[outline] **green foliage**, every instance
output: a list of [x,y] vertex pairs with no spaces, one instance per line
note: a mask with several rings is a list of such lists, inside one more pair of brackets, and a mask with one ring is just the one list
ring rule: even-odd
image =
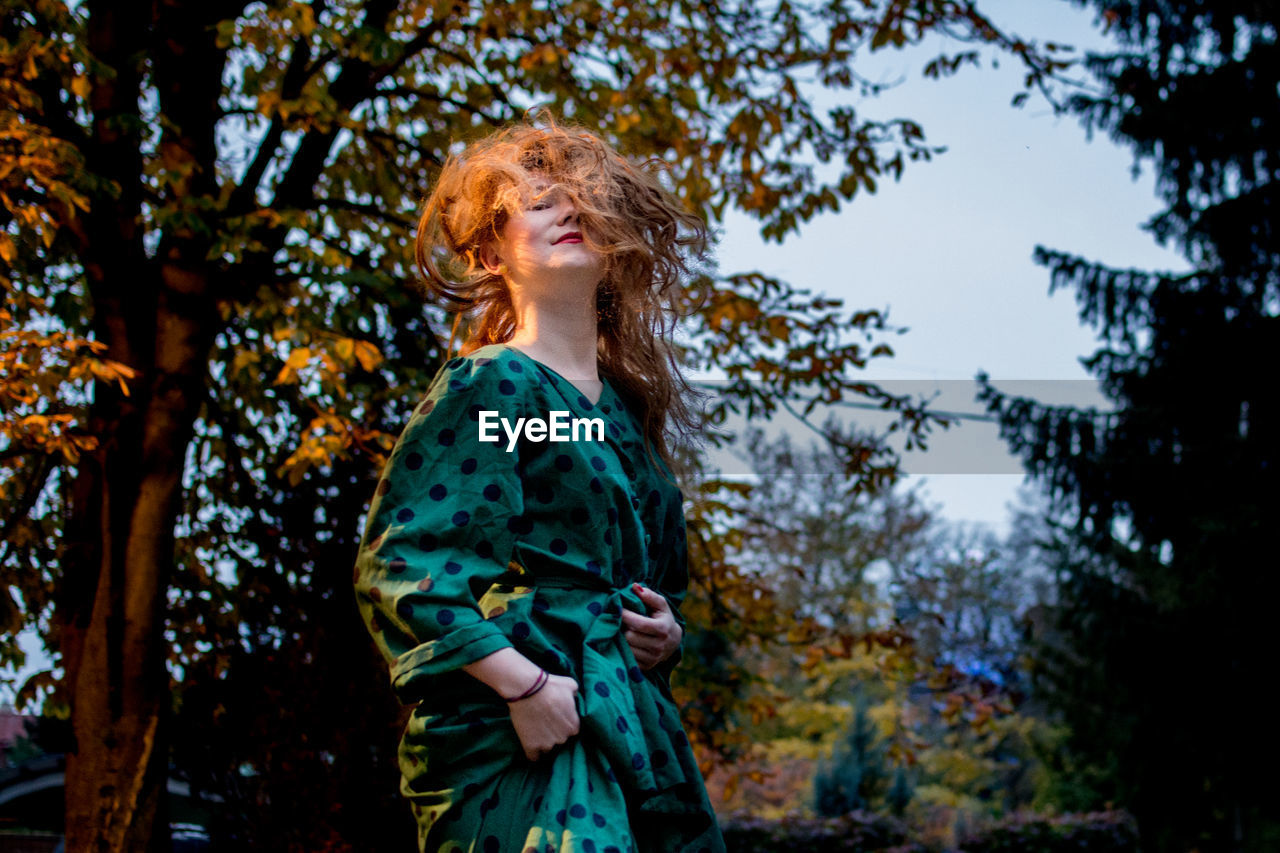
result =
[[801,850],[816,853],[870,853],[893,850],[897,853],[923,853],[927,848],[909,841],[906,828],[892,818],[860,812],[827,818],[809,818],[793,817],[780,820],[766,820],[749,818],[735,819],[724,824],[723,831],[728,853],[777,853],[790,850]]
[[1140,849],[1136,825],[1130,815],[1122,812],[1108,811],[1047,817],[1038,815],[1016,815],[961,840],[958,849],[964,853],[1072,853],[1083,849],[1093,853],[1134,853]]
[[1084,364],[1097,376],[1115,412],[1079,411],[1008,398],[989,385],[983,393],[1009,444],[1055,496],[1055,513],[1065,523],[1052,544],[1060,604],[1047,622],[1037,678],[1041,694],[1059,709],[1070,736],[1055,763],[1071,776],[1063,784],[1084,808],[1117,802],[1134,811],[1148,849],[1270,849],[1280,825],[1268,775],[1280,758],[1275,739],[1257,736],[1271,727],[1266,689],[1256,674],[1273,668],[1270,608],[1280,588],[1269,565],[1272,521],[1280,510],[1280,466],[1274,441],[1280,397],[1256,368],[1277,362],[1280,261],[1276,240],[1280,192],[1276,162],[1280,69],[1275,6],[1226,2],[1108,2],[1093,2],[1120,43],[1119,50],[1087,60],[1098,89],[1073,96],[1068,105],[1089,129],[1108,132],[1154,169],[1164,209],[1146,225],[1157,239],[1176,243],[1192,268],[1185,274],[1121,270],[1056,251],[1037,249],[1037,258],[1052,270],[1052,289],[1074,287],[1082,321],[1096,328],[1102,345]]
[[[923,853],[939,848],[916,839],[904,826],[891,818],[861,811],[835,818],[789,818],[784,820],[736,819],[725,824],[724,831],[728,853],[776,853],[799,850],[816,853],[892,851],[896,853]],[[1046,817],[1034,815],[1017,815],[965,836],[954,849],[968,853],[1071,853],[1076,850],[1097,853],[1134,853],[1139,849],[1137,831],[1132,817],[1122,812],[1108,811]]]

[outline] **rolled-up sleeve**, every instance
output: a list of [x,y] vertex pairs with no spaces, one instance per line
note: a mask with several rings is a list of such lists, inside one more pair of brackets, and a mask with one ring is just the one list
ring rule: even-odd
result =
[[357,559],[355,581],[358,607],[375,641],[391,668],[392,684],[403,700],[411,701],[421,678],[457,669],[512,644],[480,606],[486,591],[508,572],[515,547],[515,532],[523,507],[518,447],[508,452],[506,438],[496,429],[497,442],[480,441],[479,413],[490,410],[515,422],[522,408],[519,378],[504,374],[499,363],[485,359],[455,358],[443,367],[398,440],[375,490]]

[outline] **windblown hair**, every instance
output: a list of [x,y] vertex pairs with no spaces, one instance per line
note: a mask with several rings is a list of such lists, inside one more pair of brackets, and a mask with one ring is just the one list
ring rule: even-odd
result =
[[481,247],[498,239],[511,211],[546,193],[564,192],[576,206],[585,243],[603,257],[603,277],[597,291],[598,355],[602,369],[640,416],[649,448],[670,463],[670,439],[686,438],[695,426],[686,399],[690,391],[679,372],[669,340],[690,267],[704,259],[710,242],[706,223],[686,209],[656,178],[662,161],[633,164],[597,136],[579,127],[560,126],[547,118],[542,126],[521,123],[470,144],[463,152],[448,158],[421,215],[416,240],[416,262],[428,288],[465,321],[462,353],[511,339],[516,329],[511,296],[503,276],[488,272],[480,261]]

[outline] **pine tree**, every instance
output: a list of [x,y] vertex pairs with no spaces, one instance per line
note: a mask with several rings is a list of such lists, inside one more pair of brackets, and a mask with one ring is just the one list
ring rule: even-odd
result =
[[814,808],[818,814],[828,817],[843,815],[855,810],[869,810],[880,797],[887,777],[885,752],[868,712],[866,697],[859,693],[855,703],[854,714],[844,743],[835,750],[830,761],[819,766],[814,782]]
[[1105,131],[1154,168],[1164,208],[1146,227],[1161,242],[1173,241],[1192,265],[1186,275],[1116,269],[1061,252],[1037,249],[1038,260],[1052,271],[1052,289],[1074,287],[1082,320],[1097,329],[1102,345],[1085,363],[1115,406],[1110,414],[1046,406],[1002,395],[983,378],[983,397],[1030,473],[1048,485],[1068,526],[1061,548],[1057,643],[1045,653],[1042,684],[1071,728],[1072,761],[1096,805],[1111,800],[1134,810],[1148,850],[1263,850],[1280,844],[1280,818],[1272,775],[1279,754],[1266,692],[1275,665],[1271,610],[1278,591],[1268,527],[1279,515],[1276,385],[1265,377],[1280,355],[1280,244],[1278,237],[1280,154],[1280,51],[1275,4],[1219,1],[1091,0],[1121,44],[1117,52],[1088,58],[1101,94],[1076,95],[1068,105],[1090,131]]
[[914,790],[905,767],[899,766],[893,771],[893,780],[886,797],[886,805],[891,813],[897,816],[902,816],[914,795]]

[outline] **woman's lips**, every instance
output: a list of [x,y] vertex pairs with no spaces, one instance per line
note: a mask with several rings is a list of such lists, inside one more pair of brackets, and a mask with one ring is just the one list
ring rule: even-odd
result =
[[582,234],[574,232],[574,233],[567,234],[556,240],[552,245],[569,242],[572,243],[579,243],[583,242]]

